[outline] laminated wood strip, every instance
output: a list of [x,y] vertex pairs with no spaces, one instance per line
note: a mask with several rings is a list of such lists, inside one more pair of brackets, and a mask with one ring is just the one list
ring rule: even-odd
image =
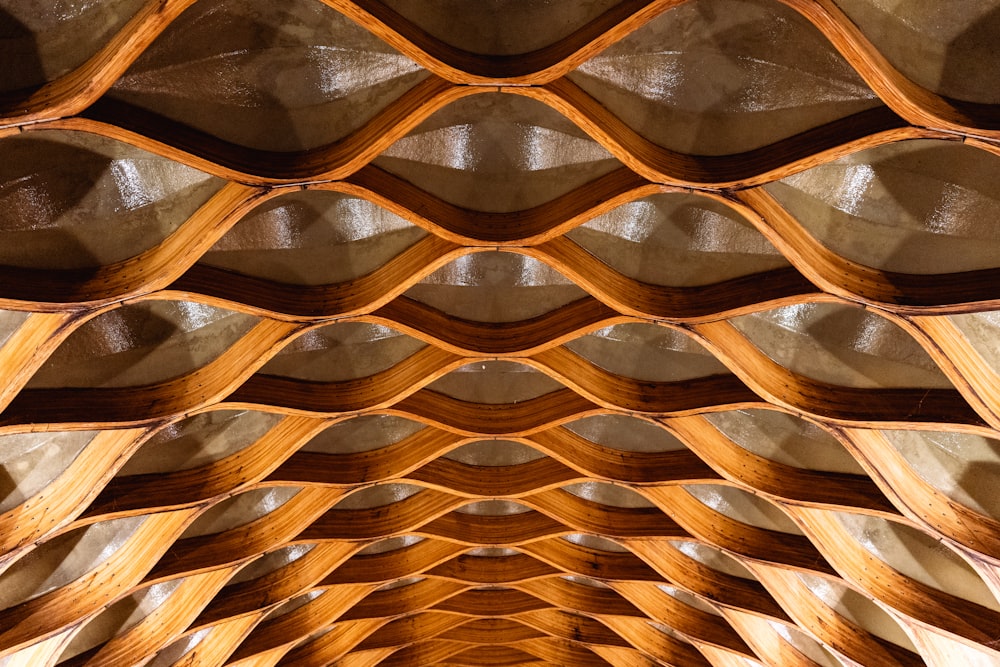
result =
[[[79,428],[100,431],[71,461],[0,515],[0,578],[28,570],[35,583],[55,574],[40,564],[48,542],[107,521],[135,517],[143,523],[118,549],[72,580],[0,609],[0,659],[11,667],[90,667],[140,663],[166,650],[180,667],[308,665],[675,665],[682,667],[814,664],[783,625],[858,666],[941,666],[996,658],[997,610],[908,577],[868,551],[834,516],[896,523],[936,540],[984,581],[983,595],[995,594],[1000,550],[1000,519],[963,504],[921,476],[877,429],[930,429],[1000,440],[998,374],[947,316],[998,311],[997,268],[933,275],[904,274],[861,265],[828,249],[760,186],[865,149],[911,139],[954,140],[1000,156],[1000,106],[948,99],[908,81],[832,0],[778,0],[811,21],[885,104],[743,153],[708,157],[667,150],[637,132],[564,76],[682,0],[624,0],[548,46],[517,56],[487,56],[450,46],[375,0],[322,0],[431,73],[345,139],[311,150],[279,153],[249,149],[103,95],[192,0],[148,2],[86,62],[57,80],[0,98],[0,142],[24,132],[82,131],[123,142],[227,180],[221,189],[165,239],[131,258],[82,271],[0,266],[0,308],[31,313],[0,345],[0,438]],[[433,114],[462,98],[492,93],[528,96],[561,114],[622,163],[609,173],[531,209],[499,213],[465,209],[426,192],[371,162]],[[199,260],[257,206],[302,189],[360,197],[428,232],[427,236],[365,275],[327,286],[287,284],[209,266]],[[704,196],[747,219],[792,266],[694,286],[658,285],[627,277],[569,239],[566,233],[618,207],[670,191]],[[260,322],[213,361],[168,381],[128,388],[25,388],[56,348],[81,326],[126,304],[166,298],[259,316]],[[811,380],[771,360],[728,321],[741,315],[816,302],[870,307],[914,337],[956,389],[854,389]],[[498,250],[519,253],[565,276],[588,296],[524,321],[482,322],[463,319],[408,298],[405,292],[432,273],[470,254]],[[338,322],[383,325],[428,343],[421,351],[375,375],[336,382],[314,382],[259,373],[263,365],[300,336]],[[731,372],[676,382],[639,380],[610,372],[570,351],[564,344],[602,328],[627,323],[666,324],[701,341]],[[776,408],[819,425],[844,445],[868,475],[800,468],[751,453],[711,425],[707,412]],[[147,439],[167,433],[191,414],[244,408],[276,413],[278,424],[238,451],[206,463],[155,474],[118,475]],[[464,365],[501,359],[522,363],[562,384],[559,390],[514,403],[484,404],[450,397],[427,386]],[[326,427],[357,417],[403,417],[426,427],[383,448],[346,454],[303,450]],[[590,441],[566,427],[587,417],[627,416],[676,435],[685,449],[629,451]],[[177,587],[161,606],[92,647],[62,659],[72,640],[115,604],[159,584]],[[752,495],[787,516],[805,535],[747,524],[701,502],[685,488],[705,483]],[[809,576],[866,596],[914,639],[918,652],[883,638],[864,616],[850,620],[813,593]],[[240,494],[297,488],[291,500],[213,534],[185,535],[186,528]],[[542,457],[514,465],[484,466],[445,458],[466,445],[504,438],[533,449]],[[342,500],[390,483],[423,488],[404,500],[372,509],[337,509]],[[651,506],[609,506],[568,492],[598,484],[625,487]],[[517,501],[527,512],[496,516],[459,511],[481,501]],[[8,459],[2,446],[0,471],[35,465],[32,456]],[[263,557],[277,564],[242,578]],[[588,546],[593,538],[609,539],[611,551]],[[941,635],[941,646],[920,639],[926,631]],[[13,476],[0,491],[17,494]]]

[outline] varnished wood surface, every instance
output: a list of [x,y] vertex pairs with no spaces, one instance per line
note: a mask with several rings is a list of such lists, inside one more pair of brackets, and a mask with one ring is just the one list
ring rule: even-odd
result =
[[[339,142],[284,154],[244,147],[105,95],[193,0],[151,0],[82,66],[35,89],[0,97],[0,144],[55,130],[98,134],[224,179],[222,187],[171,233],[133,257],[82,270],[0,265],[0,308],[31,313],[0,342],[0,436],[95,429],[96,436],[39,488],[0,511],[0,587],[45,579],[46,559],[89,529],[137,518],[141,524],[90,568],[0,608],[0,657],[9,666],[135,666],[188,641],[199,643],[170,659],[181,666],[586,665],[703,667],[753,664],[812,667],[818,663],[803,646],[851,666],[938,667],[969,662],[963,650],[1000,662],[1000,516],[963,502],[917,470],[885,433],[892,429],[1000,438],[1000,370],[989,364],[990,340],[977,346],[950,317],[1000,309],[1000,267],[941,274],[908,274],[870,267],[840,255],[812,235],[762,186],[867,149],[912,139],[954,141],[1000,156],[999,107],[950,99],[908,81],[832,0],[778,0],[815,26],[880,99],[879,105],[749,151],[718,156],[687,154],[658,146],[564,76],[684,0],[624,0],[547,47],[513,57],[478,54],[447,44],[374,0],[323,0],[431,74]],[[536,206],[509,212],[471,210],[423,190],[372,162],[432,115],[464,98],[498,93],[531,98],[565,117],[621,164],[608,173]],[[219,241],[259,208],[301,191],[337,193],[368,200],[428,234],[373,270],[341,282],[303,285],[225,269],[201,261]],[[725,207],[778,250],[787,266],[699,284],[655,284],[621,273],[567,235],[626,203],[679,192]],[[213,359],[174,377],[124,386],[32,386],[32,380],[62,344],[99,317],[162,300],[226,309],[258,318]],[[912,336],[952,387],[840,386],[784,367],[732,323],[740,316],[819,304],[866,309]],[[543,263],[587,293],[531,318],[489,322],[457,316],[416,299],[410,290],[452,262],[500,250]],[[268,364],[307,337],[338,323],[389,327],[425,345],[378,372],[333,381],[271,373]],[[631,377],[570,349],[577,339],[626,324],[648,324],[690,338],[725,366],[721,371],[678,380]],[[129,473],[128,463],[194,416],[249,409],[279,416],[262,436],[208,462],[173,461],[169,470]],[[859,464],[853,472],[774,460],[714,424],[712,414],[761,410],[790,415],[825,434]],[[982,588],[953,590],[887,561],[844,526],[848,514],[920,534],[965,566]],[[484,403],[448,394],[434,384],[470,366],[512,361],[560,386],[532,397]],[[330,430],[372,414],[419,422],[423,429],[377,448],[341,452],[309,447]],[[649,451],[596,442],[573,430],[587,417],[626,416],[678,439],[677,450]],[[870,600],[907,641],[823,602],[811,580]],[[517,464],[477,465],[454,457],[483,440],[517,442],[540,456]],[[176,586],[158,607],[116,631],[99,631],[113,611],[155,586]],[[295,493],[220,529],[203,528],[245,495]],[[411,494],[382,504],[354,506],[364,494],[399,487]],[[260,575],[240,575],[283,549],[303,549]],[[731,505],[729,491],[766,506],[761,516]],[[97,639],[69,656],[70,641],[92,630]],[[586,496],[602,488],[622,505]],[[474,513],[498,501],[507,513]],[[921,632],[943,637],[933,652]]]

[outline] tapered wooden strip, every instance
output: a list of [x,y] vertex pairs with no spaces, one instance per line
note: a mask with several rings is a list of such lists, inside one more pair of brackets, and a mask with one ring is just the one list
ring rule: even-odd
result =
[[[330,631],[315,639],[297,647],[289,651],[281,664],[290,665],[326,665],[343,657],[362,637],[366,636],[382,623],[381,619],[369,621],[339,623],[333,626]],[[388,655],[391,651],[381,650],[372,653],[384,653]]]
[[661,319],[681,320],[715,319],[725,316],[734,316],[758,309],[769,303],[771,308],[787,303],[799,303],[820,292],[795,269],[787,268],[739,277],[708,285],[691,287],[674,287],[648,284],[626,277],[597,259],[581,247],[564,237],[558,237],[524,253],[536,257],[557,268],[574,282],[624,314]]
[[19,123],[34,123],[42,120],[74,115],[84,110],[111,86],[170,23],[176,17],[194,2],[194,0],[150,0],[95,54],[74,70],[32,91],[20,91],[0,96],[0,125]]
[[947,274],[931,275],[906,274],[869,267],[836,254],[814,238],[763,188],[753,188],[735,193],[736,202],[743,204],[742,209],[750,220],[756,219],[758,229],[808,278],[826,292],[890,307],[897,313],[960,312],[995,305],[1000,297],[995,290],[996,279],[1000,274],[1000,269],[986,269]]
[[38,642],[29,647],[4,657],[6,667],[53,667],[59,659],[60,655],[75,633],[74,629],[68,629],[63,632]]
[[4,372],[4,382],[0,390],[0,410],[7,407],[53,351],[71,332],[75,323],[79,321],[79,317],[71,313],[32,313],[0,346],[0,367]]
[[109,482],[86,511],[87,517],[107,517],[134,512],[196,504],[215,498],[222,498],[240,491],[261,480],[291,454],[296,445],[303,444],[328,426],[324,421],[294,416],[285,418],[254,444],[226,458],[206,466],[169,473],[154,473],[117,477]]
[[509,56],[473,53],[450,45],[419,29],[386,5],[368,0],[322,0],[327,4],[366,27],[373,33],[438,75],[460,83],[482,83],[497,82],[527,84],[539,84],[563,75],[607,46],[684,0],[629,0],[619,3],[569,35],[549,45],[528,53]]
[[917,338],[970,404],[994,428],[1000,428],[1000,393],[997,389],[1000,384],[1000,373],[990,365],[949,317],[916,316],[911,318],[899,318],[901,326]]
[[0,267],[0,305],[29,302],[47,310],[65,309],[67,304],[101,305],[125,298],[139,296],[166,287],[208,250],[251,209],[274,193],[229,182],[197,211],[175,232],[155,246],[131,258],[93,269],[36,269],[4,266]]
[[749,558],[777,562],[790,567],[825,573],[834,572],[821,553],[806,537],[770,529],[761,528],[737,521],[703,504],[681,487],[657,487],[645,490],[648,497],[654,498],[657,505],[665,509],[685,529],[707,542]]
[[542,447],[549,455],[564,460],[567,464],[584,470],[594,476],[605,476],[611,479],[641,484],[684,481],[715,480],[721,477],[703,461],[688,450],[657,453],[649,452],[627,452],[600,446],[563,427],[540,431],[529,437],[528,442]]
[[59,632],[62,628],[81,621],[97,611],[89,597],[98,593],[109,598],[128,590],[138,583],[195,514],[192,510],[158,513],[146,518],[123,546],[87,573],[68,584],[26,602],[0,611],[0,653],[10,653]]
[[944,98],[913,83],[896,70],[859,29],[832,0],[780,0],[785,4],[799,12],[817,26],[884,102],[914,125],[926,126],[996,138],[1000,129],[1000,113],[995,105],[973,103]]
[[[276,353],[300,325],[266,320],[258,324],[212,362],[183,376],[157,384],[126,388],[44,389],[27,389],[20,392],[0,418],[0,423],[11,424],[39,421],[59,423],[100,422],[127,425],[148,423],[161,418],[178,415],[215,403],[238,387],[244,379]],[[233,367],[242,369],[236,374],[232,374]]]
[[494,435],[525,435],[577,418],[600,412],[598,406],[569,390],[560,390],[516,404],[478,404],[454,399],[428,389],[422,389],[395,404],[393,412],[416,416],[431,423],[469,434]]
[[367,313],[399,297],[405,290],[436,269],[464,254],[454,243],[433,236],[421,240],[382,266],[368,274],[343,283],[320,286],[309,286],[279,283],[201,264],[192,267],[171,284],[171,289],[206,295],[245,305],[271,316],[318,319]]
[[882,422],[888,425],[916,421],[929,423],[982,425],[985,421],[964,400],[958,391],[951,389],[883,389],[873,390],[836,386],[810,379],[786,369],[769,358],[726,321],[692,325],[693,330],[704,337],[706,346],[752,389],[769,402],[800,412],[839,422],[858,423]]
[[246,560],[260,553],[278,547],[295,537],[318,516],[332,505],[343,494],[339,490],[307,487],[300,490],[286,502],[262,517],[223,532],[184,538],[169,545],[170,549],[146,578],[150,582],[207,569],[223,567]]
[[306,636],[332,623],[367,594],[369,587],[361,585],[343,586],[318,597],[291,612],[263,622],[257,626],[241,644],[231,658],[237,660],[261,652],[272,650],[280,646],[293,646],[300,636]]
[[581,298],[547,313],[526,320],[494,323],[478,322],[450,316],[441,311],[406,297],[399,297],[372,312],[372,316],[388,323],[419,331],[462,351],[475,350],[488,355],[528,354],[537,348],[575,337],[590,329],[617,323],[621,316],[611,308],[591,297]]
[[845,505],[855,509],[866,509],[896,514],[895,508],[870,479],[859,475],[808,470],[785,465],[756,455],[729,440],[702,417],[676,417],[668,422],[671,430],[705,461],[727,478],[745,485],[786,499],[811,503]]
[[693,646],[661,631],[648,623],[637,619],[607,616],[600,618],[601,622],[610,628],[636,648],[662,662],[680,667],[708,667],[709,663]]
[[217,624],[210,629],[208,637],[204,637],[205,646],[198,649],[188,651],[178,660],[174,663],[174,667],[221,667],[227,660],[234,650],[244,639],[259,620],[259,616],[252,615],[237,618]]
[[877,107],[815,128],[766,146],[738,154],[723,156],[691,155],[664,149],[638,134],[568,79],[559,79],[540,86],[502,88],[504,92],[527,96],[545,103],[569,118],[631,169],[650,181],[684,187],[743,188],[770,182],[857,151],[895,141],[924,137],[940,137],[944,133],[908,126],[904,120],[885,107]]
[[240,616],[290,599],[309,590],[330,571],[338,568],[357,551],[357,545],[332,542],[326,542],[315,546],[309,553],[277,570],[256,579],[228,585],[222,592],[214,597],[209,604],[192,623],[193,628],[208,626],[230,617]]
[[99,432],[68,467],[37,494],[0,515],[0,551],[6,560],[28,545],[55,531],[65,527],[82,512],[90,500],[96,496],[128,455],[138,449],[147,433],[140,429]]
[[760,399],[733,375],[715,375],[674,382],[641,381],[623,377],[603,370],[565,348],[559,347],[535,354],[531,360],[553,377],[589,399],[606,407],[642,413],[680,413],[719,406],[735,406],[757,403]]
[[466,360],[451,353],[432,347],[425,347],[391,368],[371,376],[338,382],[324,383],[262,375],[252,376],[230,396],[231,401],[271,405],[309,412],[336,413],[382,408],[398,403],[427,384],[464,364]]
[[804,627],[825,644],[863,665],[871,664],[909,666],[917,667],[924,664],[918,655],[902,647],[882,639],[840,615],[810,592],[798,576],[779,567],[755,563],[750,565],[758,577],[766,583],[768,589],[796,621],[798,625]]
[[87,130],[120,140],[224,178],[254,185],[272,185],[340,179],[353,173],[369,162],[435,111],[460,98],[489,91],[479,88],[453,85],[433,75],[418,83],[355,132],[336,142],[310,150],[286,153],[253,149],[233,144],[155,113],[106,96],[92,104],[77,117],[47,124],[47,127]]
[[[659,540],[630,540],[627,545],[631,551],[648,563],[667,581],[699,595],[717,604],[747,609],[781,619],[787,619],[787,615],[759,582],[738,576],[709,567],[689,557],[670,544]],[[619,584],[615,583],[614,588],[626,594]]]
[[876,599],[916,619],[955,634],[981,643],[989,641],[988,637],[1000,620],[1000,613],[976,603],[939,590],[902,574],[849,537],[849,533],[831,513],[821,510],[793,508],[793,512],[801,519],[808,533],[843,577],[861,587]]
[[232,574],[231,570],[221,569],[186,578],[164,603],[130,629],[106,642],[86,663],[90,667],[112,667],[139,656],[150,655],[184,631],[200,610],[225,583]]
[[651,182],[627,168],[619,168],[550,201],[525,210],[509,212],[493,212],[469,210],[444,201],[416,187],[403,179],[373,165],[367,165],[346,178],[342,184],[335,185],[316,184],[317,188],[349,188],[351,192],[392,210],[402,217],[450,241],[464,245],[489,247],[534,245],[556,237],[568,230],[619,205],[641,197],[678,188]]
[[994,517],[986,516],[954,500],[930,484],[913,469],[893,446],[877,431],[865,429],[849,429],[848,436],[874,474],[875,478],[903,510],[905,514],[928,528],[993,559],[1000,557],[1000,522]]

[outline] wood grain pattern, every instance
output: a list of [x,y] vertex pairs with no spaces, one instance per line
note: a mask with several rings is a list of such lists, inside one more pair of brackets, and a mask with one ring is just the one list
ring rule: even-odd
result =
[[[1000,661],[1000,519],[987,497],[1000,469],[1000,370],[996,365],[1000,263],[959,273],[902,273],[848,259],[816,237],[764,186],[846,157],[864,163],[867,150],[904,141],[958,142],[1000,160],[1000,110],[994,105],[951,99],[909,80],[882,55],[881,35],[865,34],[833,0],[769,0],[752,5],[764,15],[785,5],[810,23],[877,96],[877,105],[744,152],[706,156],[667,149],[628,124],[566,75],[686,0],[621,0],[548,45],[520,54],[473,53],[405,19],[405,7],[371,0],[318,0],[362,27],[427,75],[344,138],[309,150],[278,152],[250,148],[106,94],[194,0],[151,0],[80,66],[35,88],[0,95],[0,143],[54,131],[92,134],[129,145],[224,181],[185,221],[134,255],[88,268],[55,269],[44,258],[0,265],[0,658],[6,667],[110,667],[145,664],[209,667],[431,665],[800,666],[935,667]],[[503,120],[479,146],[462,118],[412,161],[447,184],[473,174],[474,187],[527,191],[553,173],[570,180],[586,149],[617,160],[600,177],[516,211],[476,210],[426,191],[375,160],[434,124],[437,113],[466,98],[484,105],[509,95],[537,101],[579,130],[562,136],[568,157],[538,154],[552,128]],[[795,314],[830,305],[860,309],[914,341],[945,385],[895,385],[876,362],[896,351],[874,324],[824,351],[871,382],[857,387],[816,379],[777,360],[733,323],[739,316],[785,314],[778,326],[825,346],[830,338]],[[111,242],[87,231],[94,181],[68,163],[52,179],[0,181],[0,245],[53,235],[63,248],[87,249]],[[256,318],[243,334],[219,334],[218,354],[172,378],[112,384],[50,378],[56,351],[73,337],[93,368],[141,368],[147,355],[201,345],[192,334],[213,307]],[[496,311],[492,322],[460,315],[418,295],[506,283],[532,307],[569,283],[585,292],[527,317]],[[956,199],[963,185],[919,176],[938,198],[918,231],[959,237],[979,210]],[[415,236],[377,265],[337,267],[345,278],[317,285],[296,263],[350,263],[382,243],[381,213]],[[117,154],[107,159],[122,207],[141,209],[163,195],[156,178]],[[583,227],[616,236],[622,256],[652,264],[629,272],[576,241]],[[360,224],[301,203],[293,194],[371,203]],[[185,311],[187,319],[130,324],[124,309],[165,302]],[[658,222],[648,211],[672,195],[706,202],[706,208]],[[532,268],[513,276],[474,262],[500,251]],[[919,454],[903,452],[891,430],[928,435]],[[359,360],[383,338],[415,352]],[[707,277],[649,280],[687,261]],[[334,229],[325,255],[309,244],[323,224]],[[375,76],[345,56],[339,78]],[[642,324],[655,332],[637,346],[627,327]],[[839,205],[846,216],[855,197],[872,196],[859,184]],[[40,201],[54,214],[50,222],[29,219]],[[601,341],[595,353],[579,353],[583,337]],[[243,257],[224,265],[208,261],[215,252]],[[331,82],[294,81],[328,94]],[[707,204],[731,214],[732,233]],[[145,327],[167,331],[151,347]],[[838,460],[819,441],[844,449]]]

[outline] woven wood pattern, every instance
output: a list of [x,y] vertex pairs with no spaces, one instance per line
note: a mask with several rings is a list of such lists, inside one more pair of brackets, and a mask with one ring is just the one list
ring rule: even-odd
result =
[[502,665],[866,667],[1000,665],[1000,231],[1000,89],[995,80],[1000,2],[824,0],[603,0],[576,3],[335,0],[128,0],[96,4],[0,2],[0,314],[0,667]]

